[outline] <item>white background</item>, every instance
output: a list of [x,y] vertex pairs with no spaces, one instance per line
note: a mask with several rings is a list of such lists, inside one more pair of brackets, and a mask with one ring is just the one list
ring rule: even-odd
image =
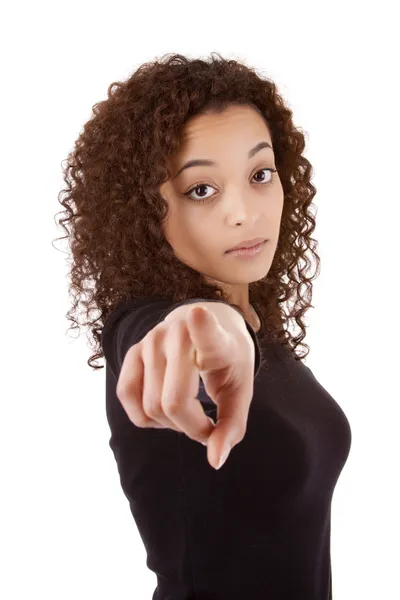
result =
[[84,334],[67,333],[69,304],[66,255],[54,248],[51,241],[65,233],[55,226],[54,215],[61,209],[56,196],[63,186],[61,166],[96,102],[105,98],[109,83],[127,78],[141,64],[169,52],[205,57],[212,51],[247,62],[275,81],[294,114],[295,124],[306,132],[306,155],[315,170],[318,251],[321,257],[321,275],[314,283],[313,306],[308,315],[309,367],[346,413],[352,428],[352,450],[335,489],[332,507],[332,563],[334,600],[400,598],[398,578],[399,558],[399,365],[398,285],[399,275],[399,108],[398,27],[394,1],[368,2],[171,2],[160,3],[108,2],[11,2],[1,9],[1,275],[2,329],[1,456],[2,460],[0,596],[6,600],[151,599],[157,577],[147,569],[145,552],[120,484],[114,457],[108,445],[109,431],[105,415],[105,370],[93,371],[86,362],[92,352]]

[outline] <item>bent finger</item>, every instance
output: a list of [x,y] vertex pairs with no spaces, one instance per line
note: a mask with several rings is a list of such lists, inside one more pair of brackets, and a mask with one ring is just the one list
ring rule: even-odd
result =
[[143,410],[145,415],[154,422],[158,423],[164,427],[180,432],[181,431],[165,412],[162,402],[162,395],[163,385],[167,363],[164,353],[164,349],[163,342],[166,334],[165,328],[161,327],[152,331],[148,336],[142,350],[142,362],[144,365],[142,398]]
[[165,428],[165,425],[159,423],[148,417],[144,411],[142,402],[143,392],[144,366],[143,360],[141,354],[140,344],[136,344],[129,349],[125,356],[116,387],[116,394],[131,422],[138,427],[146,428],[144,427]]

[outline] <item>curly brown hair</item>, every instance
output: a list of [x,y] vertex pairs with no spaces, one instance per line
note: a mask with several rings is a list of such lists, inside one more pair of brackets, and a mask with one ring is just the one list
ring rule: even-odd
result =
[[[168,205],[158,189],[171,175],[166,158],[178,149],[182,127],[190,117],[209,111],[222,111],[230,105],[247,105],[257,109],[264,118],[272,139],[276,163],[284,193],[284,201],[279,240],[270,270],[264,278],[249,284],[249,301],[257,307],[264,320],[264,337],[278,340],[298,361],[309,354],[297,355],[295,350],[307,333],[302,317],[311,306],[312,282],[319,270],[320,259],[315,250],[317,241],[310,237],[315,228],[314,214],[308,209],[317,190],[311,182],[312,166],[302,154],[305,147],[304,134],[293,125],[291,109],[286,107],[273,82],[257,73],[255,69],[234,60],[224,59],[219,53],[211,53],[208,60],[190,59],[180,54],[168,54],[150,63],[144,63],[126,81],[109,84],[107,98],[92,107],[93,115],[83,128],[63,168],[63,179],[68,186],[57,195],[64,210],[59,221],[67,235],[57,239],[69,238],[72,257],[69,291],[73,298],[73,305],[66,315],[73,329],[79,327],[77,310],[80,302],[86,308],[84,325],[91,328],[95,353],[86,361],[94,370],[105,367],[91,363],[102,356],[101,331],[107,318],[117,303],[128,297],[141,298],[156,295],[171,297],[175,303],[194,297],[230,301],[221,286],[204,281],[200,273],[178,260],[162,232],[162,224],[168,213]],[[302,331],[296,336],[291,334],[286,326],[294,319]],[[313,261],[307,256],[308,250],[316,260],[316,269],[311,277],[306,276]],[[288,312],[284,312],[284,302],[289,304]],[[96,318],[90,316],[93,311],[98,311]]]

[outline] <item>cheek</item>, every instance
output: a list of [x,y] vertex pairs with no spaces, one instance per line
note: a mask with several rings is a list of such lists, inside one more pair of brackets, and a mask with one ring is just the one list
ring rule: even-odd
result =
[[180,255],[189,253],[193,257],[201,255],[206,257],[212,250],[212,248],[218,249],[218,236],[213,225],[212,219],[202,216],[201,211],[197,210],[193,210],[193,207],[182,204],[177,205],[174,201],[169,202],[169,211],[167,219],[163,222],[163,233],[165,238],[169,243]]
[[190,220],[180,224],[176,231],[177,246],[189,257],[193,260],[208,261],[212,255],[213,257],[218,246],[218,236],[214,234],[209,225],[207,226],[204,221],[197,220],[197,222]]
[[278,223],[280,221],[283,210],[284,204],[284,195],[283,190],[279,190],[274,196],[270,198],[268,203],[266,205],[265,209],[265,213],[264,213],[271,225]]
[[199,230],[194,222],[189,221],[182,212],[178,213],[172,211],[164,227],[164,235],[172,247],[178,250],[184,250],[189,247],[196,246],[198,242]]
[[182,230],[184,226],[184,221],[181,214],[178,210],[174,202],[169,202],[169,207],[168,214],[166,218],[163,223],[163,227],[162,227],[164,236],[173,247],[179,237],[179,234]]
[[198,249],[203,253],[209,253],[213,248],[218,247],[218,233],[217,229],[210,218],[201,218],[199,214],[186,221],[182,228],[185,232],[186,236],[190,239],[194,247]]
[[190,222],[186,222],[181,225],[179,229],[181,238],[184,243],[186,247],[191,248],[194,253],[196,253],[200,251],[204,251],[204,249],[207,245],[207,241],[205,233],[199,224],[194,223]]

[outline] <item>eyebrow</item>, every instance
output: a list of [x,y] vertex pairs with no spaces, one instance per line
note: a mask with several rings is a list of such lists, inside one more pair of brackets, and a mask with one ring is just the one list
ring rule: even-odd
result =
[[[173,178],[174,179],[185,169],[196,166],[218,166],[217,162],[207,159],[193,159],[184,164],[178,171]],[[272,145],[265,141],[260,142],[248,152],[248,159],[252,158],[257,152],[264,148],[269,148],[273,150]]]

